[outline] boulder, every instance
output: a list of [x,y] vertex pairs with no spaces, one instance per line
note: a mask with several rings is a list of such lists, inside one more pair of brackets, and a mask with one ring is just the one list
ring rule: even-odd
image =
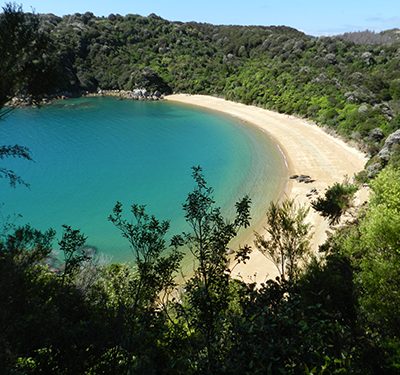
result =
[[367,167],[366,166],[367,176],[369,178],[373,178],[380,172],[382,168],[382,164],[378,162],[372,164]]
[[390,157],[392,153],[393,147],[400,144],[400,129],[398,129],[387,137],[383,147],[379,153],[378,152],[378,157],[383,160],[385,161],[389,160]]
[[390,159],[391,153],[389,149],[387,148],[383,148],[379,151],[378,155],[379,159],[385,162],[386,164]]
[[373,128],[369,133],[368,138],[372,141],[376,142],[380,142],[384,137],[384,135],[383,131],[379,128]]

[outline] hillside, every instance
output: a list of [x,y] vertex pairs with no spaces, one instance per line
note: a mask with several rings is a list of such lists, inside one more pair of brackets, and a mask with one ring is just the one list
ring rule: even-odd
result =
[[[374,154],[379,148],[384,137],[400,127],[400,45],[395,41],[389,45],[368,45],[350,42],[358,38],[314,38],[289,27],[233,26],[219,26],[207,24],[170,22],[153,14],[146,17],[136,15],[97,17],[88,12],[60,17],[51,14],[35,16],[40,21],[40,38],[44,41],[33,61],[26,62],[35,72],[35,77],[21,77],[13,91],[35,95],[69,93],[74,94],[101,89],[125,89],[143,88],[164,93],[179,92],[216,95],[247,104],[253,104],[278,111],[307,117],[330,127],[346,137],[368,145],[368,151]],[[376,128],[382,129],[382,135],[371,136],[371,131]],[[17,60],[24,62],[23,50]]]

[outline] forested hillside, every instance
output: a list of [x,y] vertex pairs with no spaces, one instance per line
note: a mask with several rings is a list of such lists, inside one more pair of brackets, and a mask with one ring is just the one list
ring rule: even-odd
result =
[[[222,375],[307,374],[398,374],[400,370],[400,157],[398,132],[384,138],[398,128],[400,119],[400,46],[395,43],[354,44],[339,38],[314,38],[287,27],[242,27],[170,22],[156,16],[116,15],[99,18],[90,13],[62,17],[27,14],[14,5],[7,5],[0,17],[0,106],[13,96],[40,102],[41,98],[69,93],[80,96],[85,90],[146,88],[151,91],[212,94],[285,112],[307,116],[350,138],[363,142],[373,155],[385,144],[372,161],[381,164],[368,181],[371,187],[370,203],[344,223],[342,217],[351,205],[356,186],[348,182],[335,184],[310,205],[333,225],[340,222],[315,258],[311,253],[309,241],[312,229],[305,219],[308,209],[288,200],[270,205],[264,222],[269,236],[257,235],[253,245],[227,251],[230,242],[242,228],[251,225],[249,197],[236,202],[234,218],[223,218],[200,166],[192,168],[193,188],[183,205],[183,214],[191,230],[174,236],[168,233],[169,224],[150,215],[143,206],[134,204],[128,209],[118,202],[109,216],[110,223],[120,231],[132,250],[132,264],[104,264],[85,247],[86,236],[67,224],[62,228],[57,247],[53,228],[41,233],[28,225],[17,226],[11,218],[5,218],[0,226],[0,373],[8,375],[43,374],[69,375],[148,374]],[[233,264],[247,262],[252,248],[256,247],[278,267],[280,277],[258,285],[231,279]],[[0,146],[2,165],[9,156],[30,159],[29,149],[19,146]],[[193,256],[193,272],[177,282],[176,275],[181,275],[182,249],[190,249]],[[12,185],[24,182],[9,169],[1,167],[0,175]],[[59,247],[61,255],[55,260],[53,249]]]
[[[36,75],[17,81],[16,91],[23,94],[79,93],[86,90],[147,88],[152,91],[196,93],[223,96],[228,99],[261,106],[282,112],[304,116],[331,127],[347,137],[369,144],[372,152],[383,138],[399,127],[400,95],[400,45],[397,41],[395,32],[380,35],[392,35],[391,43],[356,44],[342,37],[334,38],[308,36],[290,27],[216,26],[208,24],[170,22],[153,14],[147,17],[136,15],[97,17],[88,12],[60,17],[53,15],[29,15],[33,19],[40,22],[40,44],[35,43],[36,55],[32,61],[25,62]],[[24,64],[25,50],[18,53],[17,66]],[[374,138],[370,132],[379,127],[384,133]]]

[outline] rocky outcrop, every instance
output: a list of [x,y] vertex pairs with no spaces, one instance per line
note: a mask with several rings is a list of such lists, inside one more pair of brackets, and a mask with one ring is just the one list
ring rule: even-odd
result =
[[388,161],[389,161],[391,155],[392,155],[394,147],[400,144],[400,129],[398,129],[398,130],[389,135],[386,140],[383,147],[379,153],[378,152],[378,157],[382,160],[387,162]]
[[19,107],[40,106],[52,103],[55,100],[62,100],[82,96],[94,97],[99,96],[109,96],[116,97],[121,99],[140,100],[154,101],[163,99],[164,95],[158,90],[150,91],[144,88],[137,88],[139,89],[127,90],[106,90],[98,89],[96,93],[90,92],[82,92],[75,94],[75,95],[69,92],[63,92],[56,95],[52,95],[36,97],[29,95],[21,95],[14,97],[6,103],[6,106],[13,107]]
[[383,169],[384,165],[380,162],[379,161],[371,164],[366,167],[367,177],[369,178],[373,178]]
[[31,95],[19,95],[12,98],[4,105],[11,107],[32,107],[45,105],[50,104],[53,100],[66,99],[76,96],[69,92],[62,92],[62,93],[51,95],[44,95],[35,97]]
[[[386,140],[382,148],[377,155],[373,158],[373,162],[366,168],[368,178],[372,178],[375,177],[389,161],[394,152],[400,145],[400,128],[398,130],[389,135]],[[381,135],[377,131],[372,135],[371,133],[370,136],[380,137]]]
[[375,128],[371,130],[368,135],[369,140],[373,142],[379,142],[384,138],[384,134],[382,130],[379,128]]
[[85,96],[110,96],[119,98],[123,99],[140,100],[147,100],[151,101],[163,99],[163,95],[157,90],[151,92],[144,88],[139,88],[141,89],[136,89],[128,91],[126,90],[105,90],[99,89],[96,94],[90,93]]

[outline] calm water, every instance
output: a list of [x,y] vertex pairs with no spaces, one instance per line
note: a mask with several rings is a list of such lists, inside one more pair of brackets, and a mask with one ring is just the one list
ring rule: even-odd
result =
[[192,107],[162,102],[144,102],[122,101],[111,98],[85,98],[59,102],[40,109],[18,109],[0,123],[0,144],[20,144],[30,147],[34,162],[6,159],[1,161],[3,166],[14,170],[30,184],[29,189],[22,186],[12,189],[2,180],[1,187],[2,216],[15,213],[21,214],[18,224],[29,223],[37,229],[54,228],[60,236],[62,223],[81,229],[88,238],[88,244],[111,257],[115,261],[129,260],[131,256],[128,244],[107,219],[116,201],[121,201],[127,210],[132,203],[146,204],[149,213],[171,221],[171,233],[185,229],[182,206],[187,194],[194,186],[191,176],[191,166],[202,165],[207,180],[215,191],[215,198],[227,216],[231,216],[234,202],[246,193],[250,195],[254,203],[252,213],[254,225],[259,223],[270,200],[276,197],[284,182],[286,173],[282,158],[276,147],[261,131],[251,128],[232,118]]

